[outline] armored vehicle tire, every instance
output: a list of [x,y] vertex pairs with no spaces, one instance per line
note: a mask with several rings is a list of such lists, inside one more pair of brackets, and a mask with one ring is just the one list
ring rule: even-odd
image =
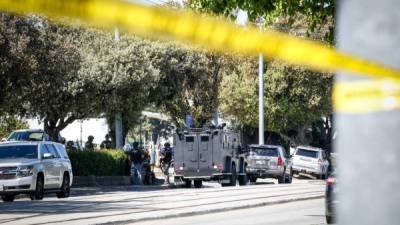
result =
[[192,184],[191,180],[185,180],[184,183],[185,181],[184,187],[187,188],[191,188],[191,182]]
[[4,202],[13,202],[15,198],[15,196],[13,195],[5,195],[1,196],[1,197]]
[[61,190],[58,194],[57,192],[57,197],[60,198],[68,198],[70,194],[70,179],[68,174],[64,174],[63,178],[63,182],[61,188]]
[[202,180],[194,180],[194,187],[197,188],[201,188],[202,186]]
[[232,164],[231,171],[231,175],[232,173],[230,180],[229,186],[236,186],[237,177],[237,173],[235,164]]
[[247,174],[245,175],[241,175],[238,177],[239,185],[241,185],[242,186],[247,184],[248,182],[248,175]]
[[252,177],[252,176],[249,178],[250,182],[255,183],[256,183],[257,179],[257,177]]

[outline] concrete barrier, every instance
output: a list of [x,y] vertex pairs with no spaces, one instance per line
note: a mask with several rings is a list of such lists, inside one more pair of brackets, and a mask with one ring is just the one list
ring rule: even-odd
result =
[[99,186],[124,186],[131,185],[131,177],[129,176],[74,176],[72,187],[78,187]]

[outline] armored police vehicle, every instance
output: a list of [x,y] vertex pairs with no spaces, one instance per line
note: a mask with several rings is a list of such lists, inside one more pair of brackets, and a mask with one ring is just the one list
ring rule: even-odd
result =
[[177,131],[175,138],[174,166],[172,176],[173,176],[175,185],[183,185],[188,188],[191,187],[193,181],[195,187],[200,189],[202,182],[212,180],[220,182],[222,186],[235,186],[238,179],[241,186],[247,183],[245,155],[242,151],[239,132],[221,126],[216,128],[206,128],[186,129]]

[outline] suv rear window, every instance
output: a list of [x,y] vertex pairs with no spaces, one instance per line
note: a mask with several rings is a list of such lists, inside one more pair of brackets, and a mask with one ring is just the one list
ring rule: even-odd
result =
[[13,146],[0,146],[0,159],[20,158],[37,159],[38,157],[37,145],[15,145]]
[[274,157],[278,157],[278,149],[276,148],[251,148],[251,151],[254,151],[257,155],[266,156]]
[[305,156],[305,157],[318,158],[318,151],[308,150],[302,149],[298,149],[296,153],[296,155]]

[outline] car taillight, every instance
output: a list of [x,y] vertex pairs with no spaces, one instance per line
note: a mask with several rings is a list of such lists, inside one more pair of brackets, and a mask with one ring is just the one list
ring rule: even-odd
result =
[[175,164],[174,168],[176,171],[180,171],[184,169],[185,165],[183,162],[182,166],[180,166],[177,164]]
[[329,177],[326,181],[327,185],[331,185],[336,183],[336,178],[334,177]]
[[278,157],[278,166],[282,166],[282,164],[283,162],[281,157]]
[[216,163],[218,164],[214,164],[213,167],[215,170],[222,171],[223,167],[223,164],[221,163]]

